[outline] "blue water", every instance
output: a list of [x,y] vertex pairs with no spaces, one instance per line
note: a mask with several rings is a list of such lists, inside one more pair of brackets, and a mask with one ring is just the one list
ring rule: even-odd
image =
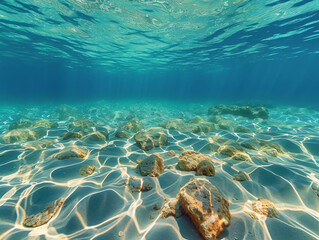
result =
[[[17,0],[0,0],[0,240],[36,239],[65,240],[91,239],[126,240],[186,240],[216,239],[204,234],[200,226],[218,226],[218,240],[319,240],[319,0]],[[198,198],[194,207],[180,201],[184,187],[193,182],[193,178],[200,179],[207,185],[190,190],[190,197]],[[152,166],[152,159],[157,159],[153,172],[144,174],[143,166]],[[219,194],[225,201],[214,201]],[[192,209],[194,214],[203,213],[203,217],[192,216]],[[183,161],[189,163],[192,168],[183,166]],[[177,199],[183,210],[178,209]]]
[[0,59],[1,83],[0,94],[2,100],[51,100],[135,98],[203,99],[208,100],[264,100],[307,105],[318,102],[318,95],[315,90],[318,86],[319,68],[317,67],[319,59],[319,6],[317,1],[215,1],[211,3],[204,1],[84,1],[27,1],[29,2],[3,0],[0,4]]

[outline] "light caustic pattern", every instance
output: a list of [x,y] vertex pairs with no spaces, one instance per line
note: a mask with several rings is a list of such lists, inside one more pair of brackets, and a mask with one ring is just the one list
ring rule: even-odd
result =
[[290,58],[306,55],[315,55],[319,53],[316,47],[319,35],[319,0],[292,0],[286,1],[274,0],[270,1],[258,0],[216,0],[212,1],[182,0],[168,0],[164,1],[154,0],[41,0],[22,1],[14,0],[2,0],[0,4],[0,47],[2,56],[25,59],[28,55],[27,60],[40,60],[44,62],[53,56],[59,59],[64,59],[68,66],[88,66],[95,67],[100,66],[105,70],[112,71],[138,68],[143,70],[148,69],[186,68],[193,67],[207,70],[211,66],[222,65],[223,60],[249,59],[253,62],[259,59]]
[[[199,114],[206,120],[208,106],[201,105],[177,106],[144,103],[134,104],[97,103],[89,106],[77,106],[83,117],[90,118],[102,126],[109,125],[110,139],[101,143],[84,143],[79,140],[62,140],[59,136],[65,132],[69,121],[59,121],[59,128],[48,130],[44,139],[57,139],[54,144],[40,150],[28,149],[26,143],[0,144],[0,239],[7,239],[187,239],[202,239],[188,217],[184,215],[179,218],[170,217],[165,219],[160,217],[160,208],[170,199],[175,198],[182,186],[195,176],[195,172],[182,171],[176,168],[178,157],[171,157],[167,154],[170,149],[181,154],[181,148],[195,150],[211,157],[216,170],[215,177],[206,177],[230,203],[230,209],[232,217],[231,226],[221,234],[220,239],[259,239],[263,240],[296,239],[314,240],[319,238],[319,169],[318,165],[319,145],[318,129],[319,125],[319,113],[313,110],[293,108],[271,108],[269,121],[249,120],[228,115],[223,116],[251,129],[254,133],[235,133],[229,130],[220,130],[202,134],[196,134],[172,130],[166,131],[168,135],[168,145],[145,152],[139,149],[133,138],[121,139],[115,137],[115,131],[119,124],[126,121],[125,118],[133,113],[141,120],[145,127],[157,126],[161,121],[172,118],[181,117],[187,120]],[[273,157],[262,152],[246,149],[250,155],[262,155],[268,158],[268,162],[255,159],[244,162],[233,160],[212,150],[211,146],[218,136],[240,142],[255,137],[280,145],[286,153]],[[130,176],[142,177],[136,167],[140,160],[155,152],[160,153],[167,166],[161,176],[154,178],[146,177],[153,183],[153,189],[146,192],[130,192],[125,184]],[[33,106],[24,110],[17,107],[1,108],[2,131],[6,131],[16,115],[37,119],[45,117],[52,118],[55,106]],[[27,216],[39,213],[51,203],[60,199],[65,199],[65,203],[46,224],[33,228],[22,225]],[[52,156],[63,148],[70,145],[85,146],[90,152],[84,159],[74,158],[58,160]],[[264,197],[274,203],[278,211],[278,218],[271,218],[255,213],[252,209],[252,202]],[[96,169],[92,175],[84,177],[78,173],[83,164],[95,165]],[[251,181],[239,182],[233,180],[233,175],[240,170],[249,174]]]

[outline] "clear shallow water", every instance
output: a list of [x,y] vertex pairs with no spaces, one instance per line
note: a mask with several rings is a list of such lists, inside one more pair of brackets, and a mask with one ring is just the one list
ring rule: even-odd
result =
[[[196,175],[196,171],[182,171],[178,165],[179,155],[185,150],[194,150],[209,157],[215,168],[216,175],[200,177],[211,182],[228,202],[232,218],[231,224],[217,239],[277,240],[283,239],[308,240],[319,239],[319,174],[318,170],[319,148],[319,95],[316,91],[319,87],[319,0],[231,1],[172,1],[32,0],[25,2],[17,0],[1,0],[0,5],[0,230],[0,239],[164,239],[202,239],[188,216],[161,218],[162,207],[175,198],[183,185]],[[146,151],[142,150],[134,140],[135,132],[128,131],[125,139],[116,135],[122,125],[136,117],[145,128],[162,126],[169,143]],[[265,107],[269,113],[268,119],[252,119],[232,114],[216,113],[217,121],[208,109],[221,103]],[[142,177],[139,168],[142,161],[153,153],[159,153],[164,161],[165,170],[159,177]],[[253,210],[257,198],[265,198],[273,203],[277,212],[276,217],[265,216]],[[142,178],[153,187],[150,191],[134,192],[127,181]],[[247,158],[245,162],[221,153],[225,146],[233,146]],[[62,150],[71,146],[78,146],[78,156],[64,159]],[[249,174],[250,181],[234,181],[233,176],[241,170]],[[84,129],[70,127],[76,119],[83,119],[89,125]],[[259,146],[254,149],[243,147],[248,140]],[[64,139],[67,132],[72,132],[77,138]],[[47,127],[48,122],[36,122],[42,119],[51,120],[53,125]],[[90,133],[98,131],[92,140]],[[24,123],[16,127],[20,119]],[[41,219],[30,218],[32,214]]]
[[[59,126],[47,129],[40,140],[0,144],[1,158],[0,186],[1,198],[1,239],[50,239],[158,239],[164,236],[170,239],[202,239],[186,215],[176,219],[172,217],[164,219],[160,217],[161,207],[169,199],[175,198],[180,188],[192,178],[196,176],[194,171],[183,171],[177,166],[178,156],[171,156],[167,153],[172,150],[179,154],[186,150],[194,150],[211,157],[216,173],[214,177],[205,177],[216,186],[225,198],[229,201],[232,218],[231,226],[225,230],[218,239],[307,239],[318,239],[319,204],[318,169],[318,146],[319,112],[303,108],[289,107],[269,107],[269,120],[250,119],[231,115],[220,115],[225,119],[231,120],[230,125],[206,133],[171,130],[164,130],[168,137],[168,145],[155,148],[145,152],[138,147],[133,138],[134,133],[129,133],[130,139],[121,139],[115,135],[119,126],[135,116],[139,118],[145,128],[157,126],[169,119],[182,118],[186,122],[199,115],[206,121],[212,116],[206,113],[211,104],[202,105],[190,103],[132,102],[101,102],[74,105],[61,115],[61,106],[53,105],[1,107],[1,130],[7,132],[11,123],[20,118],[28,118],[32,122],[44,118],[58,122]],[[270,143],[276,144],[285,151],[276,157],[271,156],[260,150],[244,149],[253,159],[249,161],[238,161],[219,153],[211,147],[216,144],[223,146],[224,142],[218,142],[221,137],[239,144],[256,138],[263,139]],[[152,153],[160,153],[164,160],[165,170],[158,178],[144,177],[150,181],[153,187],[149,192],[131,192],[126,184],[131,177],[141,177],[138,167],[139,162]],[[96,124],[96,130],[100,126],[106,126],[109,131],[109,140],[88,141],[84,138],[63,140],[62,135],[71,130],[69,124],[72,120],[60,120],[70,114],[75,116],[93,120]],[[26,217],[41,212],[47,205],[59,199],[65,199],[65,204],[49,223],[33,228],[23,226]],[[274,202],[278,212],[278,218],[272,218],[254,214],[251,206],[252,202],[261,197]],[[89,153],[84,159],[78,158],[57,159],[55,154],[66,147],[76,145],[88,149]],[[233,175],[239,171],[245,171],[252,180],[243,182],[233,181]],[[93,174],[85,177],[80,174],[81,168],[88,164],[96,167]],[[250,129],[251,133],[236,133],[234,126],[245,126]],[[266,157],[268,163],[253,157],[257,155]],[[52,141],[47,147],[44,141]]]

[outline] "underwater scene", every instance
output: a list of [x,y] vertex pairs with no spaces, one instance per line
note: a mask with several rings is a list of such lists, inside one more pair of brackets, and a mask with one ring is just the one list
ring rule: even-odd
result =
[[0,240],[7,240],[257,240],[319,240],[319,0],[0,0]]

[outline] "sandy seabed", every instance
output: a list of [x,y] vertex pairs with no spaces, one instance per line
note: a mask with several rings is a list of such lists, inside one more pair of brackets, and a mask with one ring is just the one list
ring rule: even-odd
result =
[[[198,115],[207,123],[212,116],[208,114],[209,104],[143,102],[138,103],[124,102],[100,102],[59,106],[53,104],[21,106],[1,106],[0,110],[2,141],[0,145],[0,239],[109,239],[147,239],[151,240],[202,239],[188,216],[161,218],[161,209],[164,204],[176,197],[181,187],[194,177],[198,177],[195,171],[182,171],[177,164],[179,156],[184,150],[193,150],[210,157],[216,171],[215,176],[199,176],[207,179],[215,186],[228,202],[231,215],[231,225],[220,234],[217,239],[238,240],[269,240],[314,240],[319,238],[319,112],[312,109],[283,106],[268,106],[269,116],[267,120],[246,118],[229,114],[220,115],[224,124],[219,127],[203,131],[182,131],[167,128],[163,131],[168,137],[168,144],[144,152],[134,141],[134,132],[127,131],[129,139],[115,137],[118,127],[137,117],[145,129],[158,126],[165,121],[178,118],[188,122]],[[214,148],[225,144],[221,139],[238,144],[257,138],[278,146],[282,151],[270,155],[260,149],[243,148],[250,157],[250,161],[238,161]],[[30,140],[11,138],[5,142],[10,126],[20,119],[27,119],[33,123],[41,119],[50,119],[59,125],[45,129],[45,133]],[[159,177],[141,176],[138,166],[141,161],[153,153],[159,153],[164,160],[165,170]],[[84,135],[99,128],[104,127],[108,133],[108,139],[102,137],[94,141],[86,141],[84,137],[63,139],[64,134],[69,131],[84,131]],[[254,211],[252,205],[259,198],[267,199],[273,203],[278,213],[277,217],[266,216]],[[152,185],[152,190],[139,192],[130,190],[126,183],[132,177],[147,179]],[[59,159],[56,156],[63,148],[75,145],[86,149],[87,153],[82,156]],[[83,130],[69,125],[78,118],[90,119],[95,124]],[[246,172],[250,179],[246,181],[235,181],[232,176],[240,171]],[[39,226],[28,226],[26,219],[43,214],[41,225],[35,217],[35,224]],[[233,129],[237,126],[243,126],[251,131],[237,132]],[[91,171],[83,172],[88,166],[92,167]],[[172,149],[175,154],[168,154]]]

